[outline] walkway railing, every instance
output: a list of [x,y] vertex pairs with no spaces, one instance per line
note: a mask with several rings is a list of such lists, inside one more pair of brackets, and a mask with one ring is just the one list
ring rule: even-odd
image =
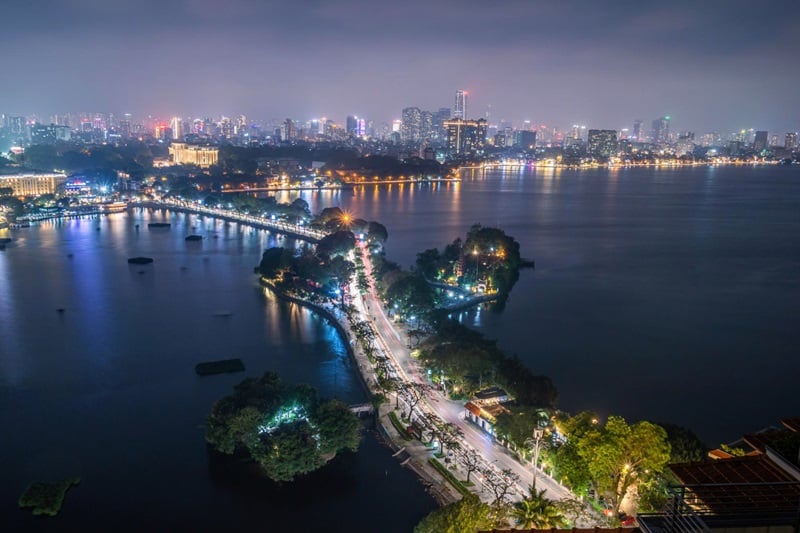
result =
[[167,199],[167,200],[135,202],[130,205],[145,207],[161,208],[206,215],[227,220],[243,223],[261,229],[265,229],[293,236],[314,243],[318,242],[327,235],[327,233],[304,226],[271,219],[263,216],[241,213],[231,209],[212,208],[185,201]]

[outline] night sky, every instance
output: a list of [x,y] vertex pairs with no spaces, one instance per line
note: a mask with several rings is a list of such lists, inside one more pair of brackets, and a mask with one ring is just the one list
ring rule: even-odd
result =
[[577,122],[594,128],[629,128],[635,118],[644,119],[646,128],[655,116],[671,114],[674,130],[727,132],[752,127],[778,133],[800,128],[798,89],[800,85],[800,2],[796,0],[564,1],[306,1],[273,2],[260,0],[34,0],[4,2],[0,19],[0,48],[3,52],[0,112],[39,115],[82,111],[187,116],[247,115],[254,120],[291,117],[302,120],[325,116],[341,122],[350,113],[380,122],[399,118],[402,107],[452,107],[456,88],[470,90],[469,115],[474,118],[490,113],[490,120],[530,121],[565,127]]

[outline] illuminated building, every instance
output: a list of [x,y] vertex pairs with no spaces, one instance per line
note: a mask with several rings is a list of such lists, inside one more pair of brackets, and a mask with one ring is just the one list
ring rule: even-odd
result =
[[651,141],[656,144],[666,144],[669,142],[670,134],[670,116],[663,116],[665,117],[660,117],[652,121]]
[[184,143],[172,143],[169,147],[169,152],[174,165],[194,165],[205,168],[218,163],[219,150],[216,147],[195,145]]
[[445,121],[444,126],[447,132],[447,144],[449,155],[470,154],[480,154],[484,151],[487,129],[487,122],[485,119],[473,120],[461,120],[458,119]]
[[793,150],[797,145],[797,134],[793,132],[787,132],[785,135],[784,148],[787,150]]
[[759,153],[767,148],[768,135],[768,131],[756,131],[753,143],[753,148],[756,153]]
[[280,125],[280,133],[281,141],[290,141],[296,139],[296,130],[294,122],[288,118]]
[[455,94],[455,105],[453,111],[453,118],[458,119],[467,120],[467,101],[468,91],[458,89]]
[[68,142],[71,138],[71,129],[67,126],[61,126],[53,124],[48,125],[36,124],[31,127],[31,140],[32,144],[52,145],[60,141]]
[[345,127],[347,135],[357,136],[358,122],[358,117],[350,115],[346,117],[346,123]]
[[416,107],[411,107],[402,109],[401,137],[404,142],[415,142],[420,140],[422,135],[422,113],[420,109]]
[[184,134],[183,120],[179,117],[173,117],[170,122],[170,126],[172,133],[172,140],[179,140],[183,138]]
[[635,120],[633,126],[633,131],[632,135],[633,139],[637,142],[641,142],[645,139],[642,138],[642,126],[643,120]]
[[535,149],[536,141],[536,131],[521,130],[516,132],[515,139],[515,146],[525,151],[532,151]]
[[120,121],[119,125],[120,131],[122,138],[127,139],[131,137],[132,133],[132,129],[131,120],[132,116],[128,113],[124,113],[124,118]]
[[23,173],[19,174],[7,175],[0,176],[0,188],[11,188],[13,192],[13,196],[37,196],[47,194],[55,194],[65,183],[67,179],[66,174],[56,173]]

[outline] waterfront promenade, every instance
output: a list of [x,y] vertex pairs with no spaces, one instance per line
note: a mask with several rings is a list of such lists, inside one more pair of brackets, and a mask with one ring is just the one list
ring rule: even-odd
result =
[[[405,384],[414,383],[426,387],[425,397],[410,410],[408,418],[422,425],[426,419],[434,418],[457,427],[460,431],[458,446],[459,454],[478,452],[479,466],[470,476],[475,482],[471,489],[486,502],[494,501],[496,495],[491,488],[503,479],[510,480],[513,486],[506,496],[509,501],[518,501],[527,495],[533,476],[532,464],[519,462],[515,456],[492,437],[467,420],[463,402],[450,400],[446,395],[430,386],[429,380],[419,365],[410,355],[411,342],[407,332],[397,326],[386,314],[376,291],[370,256],[364,243],[359,241],[355,253],[364,266],[370,288],[362,295],[354,276],[347,288],[353,302],[354,316],[348,317],[337,304],[330,302],[321,304],[307,300],[300,294],[286,294],[266,280],[262,280],[266,287],[285,299],[310,308],[328,319],[345,339],[351,354],[357,364],[362,382],[371,395],[381,394],[375,366],[356,340],[356,335],[351,326],[351,322],[359,321],[368,323],[372,329],[377,347],[374,355],[394,380]],[[390,399],[378,407],[377,418],[381,430],[408,467],[415,471],[440,503],[444,504],[459,499],[460,495],[450,483],[441,476],[429,462],[437,450],[415,439],[410,441],[398,432],[388,416],[395,410]],[[136,206],[203,214],[283,233],[314,243],[324,237],[325,233],[305,227],[222,209],[209,208],[182,201],[137,202]],[[553,499],[570,499],[575,497],[565,488],[539,469],[536,479],[536,489],[547,489],[547,497]],[[468,476],[454,456],[455,476],[462,479]],[[493,296],[482,295],[460,305],[473,305]],[[508,471],[518,477],[516,483],[507,476]],[[398,401],[406,403],[402,396]]]
[[229,221],[243,223],[255,228],[278,232],[314,243],[319,242],[327,233],[304,226],[271,219],[267,217],[239,212],[227,209],[215,208],[200,205],[195,203],[172,199],[162,199],[164,200],[152,201],[132,202],[130,206],[159,209],[170,209],[175,211],[207,215]]

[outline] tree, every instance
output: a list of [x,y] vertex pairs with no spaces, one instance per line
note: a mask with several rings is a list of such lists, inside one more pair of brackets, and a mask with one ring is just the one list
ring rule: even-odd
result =
[[577,443],[578,452],[588,464],[589,471],[598,489],[607,494],[616,511],[619,512],[622,500],[631,485],[640,480],[645,480],[661,472],[669,460],[670,448],[664,428],[643,420],[630,427],[622,417],[610,416],[604,427],[596,427],[585,434]]
[[293,261],[293,253],[281,247],[274,247],[266,250],[262,255],[262,259],[259,265],[259,273],[266,278],[274,278],[281,270],[285,270],[291,268]]
[[709,448],[703,442],[696,434],[687,428],[678,425],[658,423],[666,432],[668,441],[670,445],[670,463],[698,462],[705,459]]
[[525,529],[564,528],[569,526],[568,521],[559,507],[556,502],[545,497],[546,489],[543,489],[537,492],[533,491],[521,501],[516,503],[512,509],[511,516],[514,520],[516,525],[520,526]]
[[429,391],[429,387],[427,385],[416,382],[400,382],[398,385],[398,393],[408,408],[408,414],[407,418],[411,420],[415,408]]
[[491,467],[487,467],[481,470],[486,484],[492,492],[495,498],[493,504],[494,505],[504,506],[510,503],[509,497],[513,495],[516,485],[520,480],[519,476],[509,469],[505,469],[498,473]]
[[[533,433],[534,428],[541,427],[548,422],[547,411],[531,406],[514,406],[509,414],[505,412],[498,415],[494,426],[496,433],[506,438],[519,447],[524,447],[527,441]],[[540,445],[547,445],[546,441],[543,439]]]
[[337,231],[326,236],[317,244],[317,254],[326,256],[345,255],[355,248],[355,237],[353,233],[349,231]]
[[357,418],[353,416],[347,405],[338,400],[332,400],[322,404],[318,409],[315,417],[319,425],[320,451],[323,454],[335,453],[340,450],[347,450],[356,451],[359,443],[359,428],[360,424]]
[[480,501],[476,495],[470,494],[458,501],[443,507],[434,511],[424,518],[414,529],[415,533],[463,533],[493,529],[497,524],[492,518],[492,510],[489,505]]
[[258,379],[246,379],[236,386],[233,394],[220,399],[215,403],[207,422],[206,441],[218,452],[226,454],[245,452],[261,466],[267,476],[276,481],[288,481],[297,476],[319,468],[338,451],[357,448],[360,423],[344,404],[336,400],[324,401],[319,399],[316,390],[306,385],[285,385],[276,374],[268,372]]
[[417,254],[416,265],[419,272],[428,279],[438,279],[438,270],[442,261],[442,258],[438,249],[432,248]]
[[467,477],[466,481],[469,485],[471,473],[478,471],[482,464],[482,459],[480,455],[476,450],[469,448],[462,448],[457,454],[458,461],[467,471]]
[[388,240],[388,232],[385,226],[379,223],[374,221],[370,221],[368,225],[368,232],[367,237],[368,241],[372,243],[376,243],[382,245]]

